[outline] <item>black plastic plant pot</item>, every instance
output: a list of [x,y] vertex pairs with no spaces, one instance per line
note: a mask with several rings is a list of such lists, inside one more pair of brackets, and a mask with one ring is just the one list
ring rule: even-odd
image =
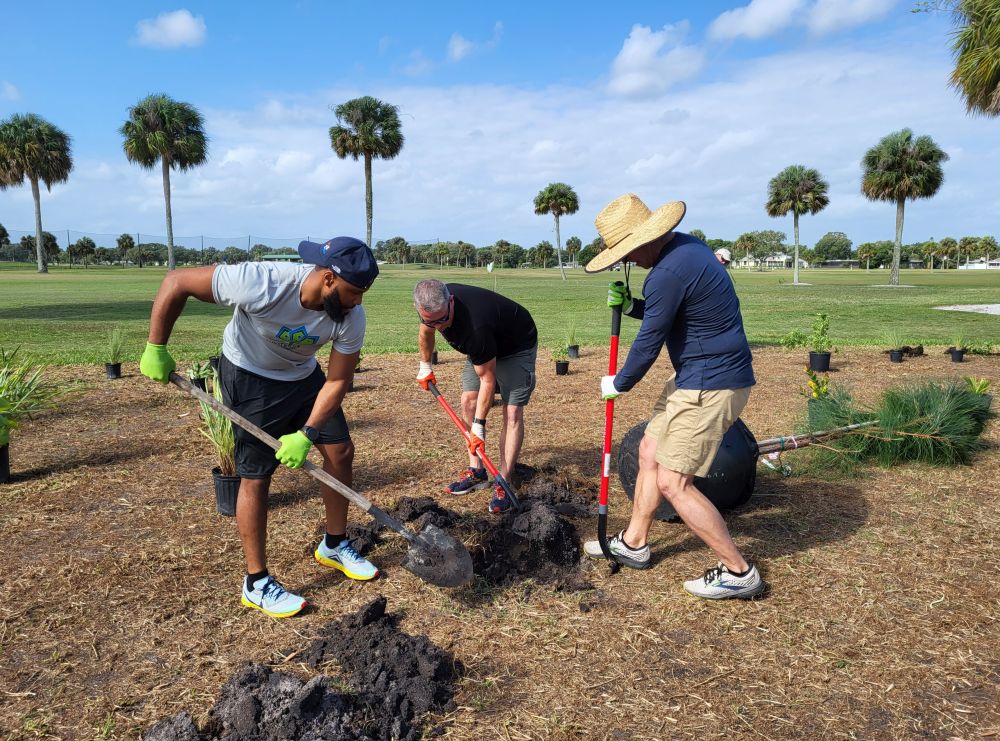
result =
[[191,383],[202,391],[207,391],[206,382],[206,378],[191,378]]
[[232,517],[236,515],[236,506],[241,480],[239,476],[228,476],[222,475],[221,470],[217,467],[212,469],[215,491],[217,512],[222,515]]
[[10,478],[10,468],[9,447],[7,444],[0,446],[0,485],[8,482]]
[[210,356],[209,361],[210,365],[217,374],[219,371],[219,356]]
[[961,349],[951,348],[950,353],[952,362],[959,363],[964,361],[965,349]]
[[108,379],[121,379],[121,363],[105,363],[106,375]]
[[434,364],[438,364],[438,355],[437,351],[432,351],[431,358],[431,363]]
[[903,362],[903,354],[902,350],[889,350],[889,356],[890,362],[895,363],[899,363]]
[[556,375],[563,376],[568,375],[569,369],[569,360],[562,360],[560,361],[555,361],[555,369]]
[[823,352],[819,353],[815,352],[809,352],[809,366],[810,370],[820,372],[829,372],[831,352]]
[[568,355],[570,359],[575,359],[579,358],[579,345],[569,345],[567,348]]

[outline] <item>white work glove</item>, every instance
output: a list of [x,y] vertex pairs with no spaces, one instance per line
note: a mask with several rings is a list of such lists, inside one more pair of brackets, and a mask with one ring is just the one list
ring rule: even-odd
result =
[[419,370],[416,379],[420,385],[425,391],[429,389],[429,383],[434,383],[436,386],[436,379],[434,375],[431,363],[421,360],[419,363]]
[[471,426],[471,434],[475,436],[484,441],[486,440],[485,425],[477,423],[473,423]]
[[614,382],[617,375],[607,375],[602,377],[601,384],[601,395],[604,400],[613,400],[621,394],[616,388]]

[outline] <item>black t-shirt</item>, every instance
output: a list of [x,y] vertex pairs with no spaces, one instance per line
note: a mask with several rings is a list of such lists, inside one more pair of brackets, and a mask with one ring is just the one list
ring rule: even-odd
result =
[[537,343],[537,329],[531,316],[525,308],[513,301],[492,291],[478,287],[450,283],[446,286],[454,298],[454,318],[450,327],[441,333],[453,348],[466,355],[474,365],[482,365],[495,358],[503,358],[533,348]]

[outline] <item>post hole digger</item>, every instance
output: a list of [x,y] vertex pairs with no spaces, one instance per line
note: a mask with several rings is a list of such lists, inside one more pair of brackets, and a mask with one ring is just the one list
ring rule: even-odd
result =
[[[511,503],[513,511],[520,511],[521,507],[520,502],[511,485],[487,456],[481,449],[478,454],[488,472],[501,487]],[[470,432],[466,426],[445,399],[433,381],[427,380],[427,389],[434,397],[451,419],[462,434],[467,444],[470,439]]]
[[[428,583],[444,587],[458,587],[470,582],[473,576],[473,566],[470,554],[462,543],[433,524],[428,524],[418,533],[413,533],[400,522],[316,465],[306,460],[302,468],[321,483],[333,489],[374,518],[380,524],[395,531],[405,538],[410,546],[402,563],[403,567]],[[187,379],[172,371],[170,381],[213,409],[275,450],[279,448],[280,442],[207,393],[196,387]]]
[[[601,482],[598,506],[598,539],[602,553],[608,561],[611,573],[616,573],[620,568],[620,564],[610,549],[607,537],[607,518],[613,426],[614,408],[614,399],[606,399],[605,404],[605,427],[601,465]],[[609,375],[617,374],[617,360],[622,311],[621,305],[612,307],[612,325],[610,339],[609,364]],[[615,285],[625,285],[618,280]]]

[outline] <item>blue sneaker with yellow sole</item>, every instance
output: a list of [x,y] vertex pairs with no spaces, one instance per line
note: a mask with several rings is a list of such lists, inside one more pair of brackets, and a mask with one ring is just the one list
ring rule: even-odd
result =
[[288,618],[298,613],[306,606],[307,602],[303,597],[289,592],[272,576],[269,575],[250,584],[247,577],[243,577],[242,604],[247,607],[259,610],[274,618]]
[[314,553],[315,559],[322,565],[336,569],[342,572],[351,579],[364,581],[375,578],[379,573],[377,567],[358,553],[351,545],[349,540],[345,538],[334,548],[327,548],[325,537],[317,547]]

